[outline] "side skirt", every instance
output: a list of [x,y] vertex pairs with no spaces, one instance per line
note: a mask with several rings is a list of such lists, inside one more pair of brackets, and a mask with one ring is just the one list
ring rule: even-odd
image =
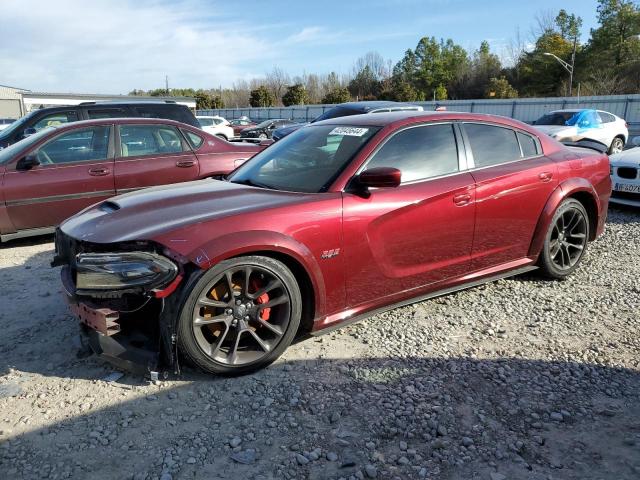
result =
[[420,302],[459,291],[464,290],[505,278],[522,274],[539,268],[533,265],[523,267],[499,273],[495,275],[483,278],[467,283],[447,288],[409,299],[360,314],[342,321],[338,323],[322,329],[310,332],[311,336],[319,336],[347,326],[372,316],[411,304]]
[[45,235],[55,233],[55,227],[41,227],[43,228],[38,228],[22,230],[10,234],[0,235],[0,242],[4,242],[15,239],[27,237]]

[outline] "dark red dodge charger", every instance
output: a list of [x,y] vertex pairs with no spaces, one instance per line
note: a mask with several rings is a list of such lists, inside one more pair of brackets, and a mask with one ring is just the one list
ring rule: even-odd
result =
[[445,113],[407,112],[334,118],[301,129],[256,155],[224,181],[207,180],[149,189],[116,197],[92,207],[64,222],[56,234],[56,265],[64,265],[62,276],[73,312],[79,317],[84,336],[93,350],[122,365],[144,364],[152,370],[176,364],[178,352],[206,372],[237,374],[261,368],[278,358],[297,335],[321,333],[380,311],[537,268],[548,277],[561,279],[576,269],[590,241],[602,233],[611,189],[608,156],[587,149],[567,148],[525,124],[502,117],[449,112]]
[[69,123],[58,127],[48,127],[31,136],[0,151],[0,240],[5,241],[14,238],[53,232],[55,226],[68,217],[97,202],[122,193],[146,187],[187,181],[226,174],[257,153],[263,147],[247,144],[226,142],[192,126],[171,120],[140,118],[104,119]]

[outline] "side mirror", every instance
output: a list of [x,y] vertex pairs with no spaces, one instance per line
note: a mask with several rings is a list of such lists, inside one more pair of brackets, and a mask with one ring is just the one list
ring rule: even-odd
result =
[[632,144],[638,147],[640,147],[640,136],[635,136],[637,137],[633,137],[631,141]]
[[394,188],[399,186],[401,182],[401,171],[398,169],[390,167],[376,167],[363,171],[357,178],[357,184],[363,187],[384,188]]
[[36,166],[40,165],[40,161],[39,161],[36,153],[30,153],[24,157],[19,160],[16,165],[16,170],[25,171],[30,170]]
[[23,133],[23,137],[25,138],[36,133],[37,133],[36,129],[32,127],[28,127],[30,128],[25,129]]

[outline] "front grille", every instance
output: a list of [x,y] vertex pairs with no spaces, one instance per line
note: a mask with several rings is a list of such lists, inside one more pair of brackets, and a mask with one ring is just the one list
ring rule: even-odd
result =
[[616,198],[623,199],[627,200],[640,201],[640,193],[625,192],[613,191],[611,195],[612,198]]
[[630,179],[634,179],[636,178],[638,173],[638,169],[633,167],[618,167],[617,170],[617,175],[621,178]]

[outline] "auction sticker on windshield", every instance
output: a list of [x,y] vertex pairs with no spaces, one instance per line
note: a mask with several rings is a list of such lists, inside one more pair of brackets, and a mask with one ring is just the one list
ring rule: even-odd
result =
[[362,137],[366,132],[367,134],[368,128],[353,127],[335,127],[328,135],[335,135]]

